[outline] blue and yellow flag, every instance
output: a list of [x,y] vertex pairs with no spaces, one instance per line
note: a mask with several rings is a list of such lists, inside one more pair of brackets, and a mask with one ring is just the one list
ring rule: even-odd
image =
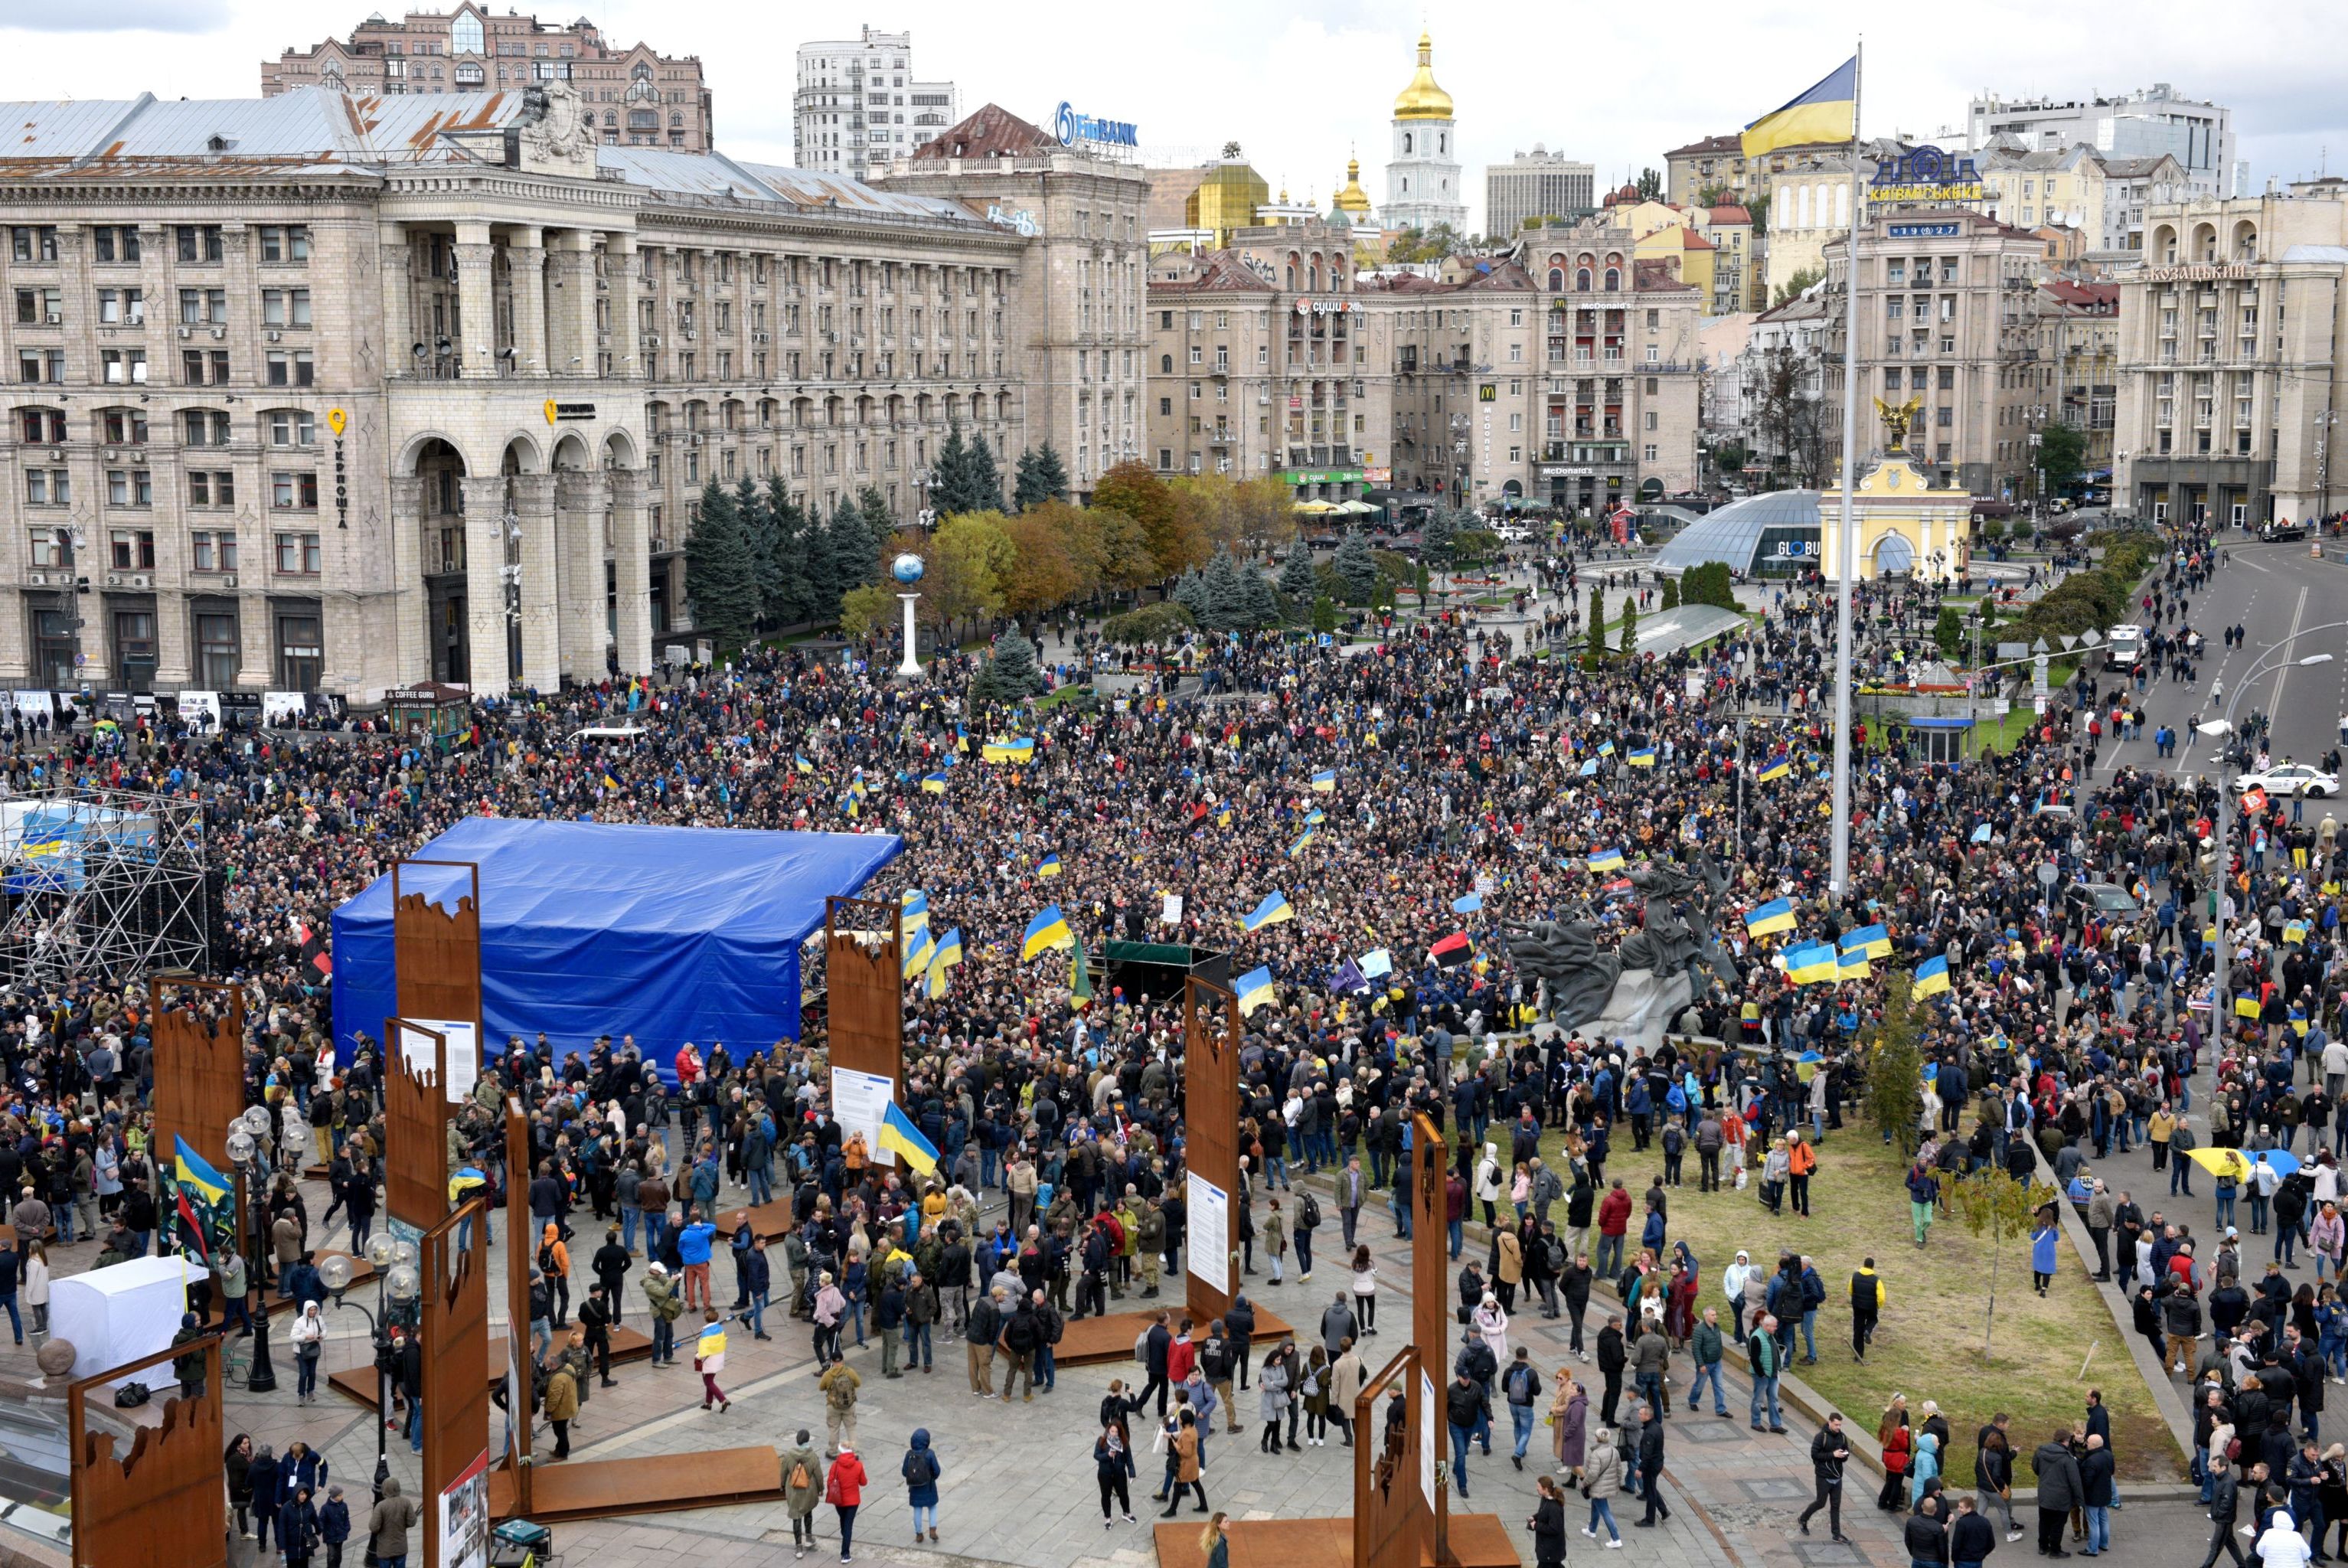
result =
[[1846,948],[1838,954],[1838,971],[1839,979],[1846,980],[1871,978],[1872,972],[1868,952],[1863,949]]
[[195,1151],[183,1136],[175,1134],[175,1179],[181,1187],[192,1190],[207,1203],[217,1203],[228,1200],[232,1191],[232,1184]]
[[1856,55],[1817,83],[1779,108],[1750,122],[1742,132],[1741,154],[1748,160],[1787,146],[1851,143],[1857,135],[1859,60]]
[[899,1157],[920,1174],[932,1174],[939,1163],[939,1153],[902,1108],[892,1100],[887,1106],[879,1132],[880,1148]]
[[1060,874],[1062,867],[1059,856],[1056,852],[1045,855],[1038,865],[1036,873],[1039,878],[1051,878]]
[[1260,967],[1240,978],[1235,987],[1238,1005],[1243,1016],[1251,1015],[1259,1006],[1277,1000],[1275,985],[1268,967]]
[[1243,928],[1246,933],[1252,933],[1265,926],[1293,919],[1293,910],[1282,892],[1275,891],[1269,894],[1254,911],[1244,918]]
[[902,979],[910,981],[927,969],[934,952],[934,939],[925,925],[909,934],[903,941]]
[[1300,855],[1312,840],[1316,836],[1317,829],[1308,826],[1303,834],[1292,842],[1287,851],[1288,858],[1295,858]]
[[1024,935],[1021,956],[1023,960],[1030,959],[1045,951],[1074,944],[1076,939],[1058,905],[1055,903],[1047,906],[1030,922]]
[[1601,742],[1597,749],[1599,756],[1611,756],[1614,754],[1616,749],[1613,742],[1609,739]]
[[1622,851],[1617,848],[1610,848],[1593,853],[1586,858],[1587,868],[1595,873],[1621,869],[1625,863]]
[[1744,920],[1749,935],[1759,936],[1793,929],[1796,923],[1790,900],[1781,897],[1756,907],[1746,913]]
[[901,893],[901,928],[909,933],[929,923],[929,910],[925,892],[915,889],[909,889]]
[[1838,959],[1834,949],[1823,943],[1787,948],[1785,954],[1787,975],[1797,985],[1833,983],[1838,978]]
[[1887,928],[1882,923],[1854,929],[1846,934],[1839,944],[1841,950],[1846,953],[1858,952],[1869,958],[1881,959],[1890,957],[1892,947]]
[[812,762],[803,755],[795,755],[795,765],[798,772],[804,775],[814,773],[816,769]]
[[922,778],[921,787],[924,792],[939,795],[946,793],[947,777],[942,771],[927,775]]
[[1001,742],[990,741],[982,748],[983,760],[989,763],[1029,764],[1033,760],[1035,742],[1032,738],[1022,737]]
[[1307,814],[1305,820],[1308,825],[1316,827],[1324,821],[1325,814],[1323,810],[1316,809]]
[[229,1182],[189,1145],[183,1136],[175,1135],[175,1156],[171,1175],[171,1206],[182,1252],[192,1252],[208,1264],[234,1243],[232,1190]]
[[607,790],[617,791],[621,787],[616,779],[607,772],[602,776],[602,782]]
[[1336,775],[1334,769],[1318,771],[1312,776],[1311,787],[1314,792],[1329,793],[1334,790],[1336,780]]
[[1635,768],[1652,768],[1655,766],[1656,753],[1653,748],[1633,748],[1626,754],[1626,759],[1629,765]]
[[1756,776],[1759,781],[1769,782],[1787,777],[1791,771],[1791,760],[1789,755],[1780,753],[1765,764]]
[[931,954],[926,974],[926,994],[932,1000],[943,996],[948,989],[948,970],[964,961],[960,928],[953,928],[938,939]]
[[1947,957],[1942,955],[1931,958],[1918,965],[1913,975],[1912,996],[1921,999],[1949,991],[1951,987]]

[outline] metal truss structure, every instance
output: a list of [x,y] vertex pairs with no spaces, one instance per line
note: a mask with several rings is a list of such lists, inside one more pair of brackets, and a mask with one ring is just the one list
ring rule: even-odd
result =
[[72,787],[0,800],[0,983],[14,987],[46,987],[79,980],[123,981],[162,973],[206,973],[209,965],[211,921],[202,809],[194,800],[106,787]]

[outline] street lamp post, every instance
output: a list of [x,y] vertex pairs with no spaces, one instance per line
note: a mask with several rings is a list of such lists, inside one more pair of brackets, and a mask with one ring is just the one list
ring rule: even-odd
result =
[[266,1166],[259,1156],[260,1140],[269,1135],[272,1122],[267,1109],[255,1106],[230,1123],[226,1142],[227,1154],[246,1181],[245,1212],[247,1287],[252,1296],[259,1299],[257,1307],[249,1313],[253,1346],[247,1384],[248,1392],[269,1392],[276,1387],[269,1344],[269,1315],[260,1277],[265,1194],[262,1190]]
[[366,1257],[375,1269],[379,1295],[375,1311],[345,1299],[355,1270],[351,1258],[341,1253],[328,1258],[320,1266],[320,1277],[338,1305],[361,1311],[368,1321],[377,1377],[376,1463],[373,1486],[374,1500],[380,1503],[388,1476],[386,1437],[390,1402],[389,1379],[396,1362],[391,1341],[386,1297],[404,1303],[416,1297],[421,1286],[416,1262],[418,1252],[414,1243],[381,1234],[369,1243]]
[[919,555],[910,552],[896,555],[891,563],[891,575],[903,590],[899,594],[902,610],[902,655],[896,673],[901,677],[917,678],[923,673],[917,655],[917,633],[915,608],[920,596],[918,586],[924,573],[924,563]]

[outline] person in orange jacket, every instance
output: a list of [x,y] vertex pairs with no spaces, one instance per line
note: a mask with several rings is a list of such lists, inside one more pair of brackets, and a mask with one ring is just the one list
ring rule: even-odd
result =
[[570,1302],[569,1276],[571,1270],[571,1260],[557,1222],[550,1221],[544,1225],[537,1257],[538,1266],[556,1294],[551,1326],[557,1330],[565,1328]]
[[1818,1158],[1814,1148],[1797,1129],[1789,1132],[1788,1170],[1791,1208],[1804,1217],[1809,1217],[1809,1179],[1818,1168]]

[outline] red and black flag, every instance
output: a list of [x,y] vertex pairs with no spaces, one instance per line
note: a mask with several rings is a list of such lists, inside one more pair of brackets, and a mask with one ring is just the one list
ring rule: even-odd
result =
[[1474,944],[1463,931],[1447,936],[1436,943],[1430,950],[1429,957],[1438,967],[1450,968],[1465,963],[1475,957]]
[[295,916],[294,929],[300,951],[303,967],[323,978],[331,977],[333,965],[324,942],[306,922]]

